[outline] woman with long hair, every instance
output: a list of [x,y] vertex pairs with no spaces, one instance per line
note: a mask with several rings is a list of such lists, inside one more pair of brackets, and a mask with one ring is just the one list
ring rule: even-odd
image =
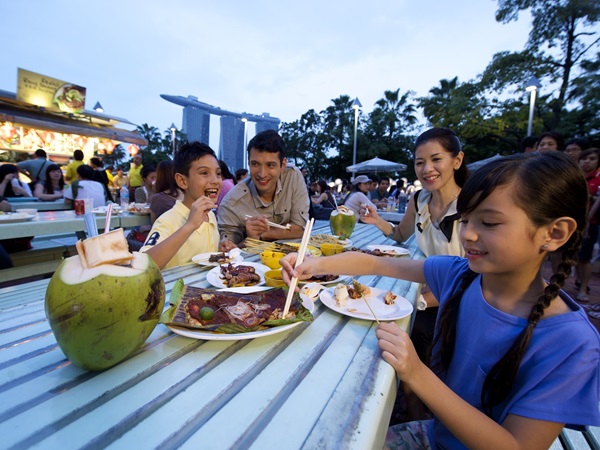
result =
[[36,183],[34,191],[34,196],[42,200],[54,200],[63,198],[65,182],[63,178],[63,174],[61,168],[56,164],[49,164],[46,169],[46,176],[45,181]]
[[164,160],[159,163],[156,170],[156,181],[155,186],[156,194],[151,197],[150,204],[150,211],[151,223],[153,224],[157,218],[161,216],[165,212],[172,208],[178,198],[182,197],[182,193],[178,187],[175,178],[175,168],[173,160]]
[[27,184],[19,180],[19,172],[17,166],[13,164],[2,164],[0,167],[0,197],[32,197],[32,193],[31,190]]
[[222,200],[225,196],[233,187],[237,182],[235,177],[230,171],[226,163],[222,160],[218,160],[221,171],[222,178],[223,182],[222,183],[222,187],[220,192],[216,203],[218,207]]

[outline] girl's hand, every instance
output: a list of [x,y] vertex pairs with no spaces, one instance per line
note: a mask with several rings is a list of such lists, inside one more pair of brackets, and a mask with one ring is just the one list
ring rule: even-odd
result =
[[208,213],[217,206],[209,197],[203,196],[192,203],[190,210],[190,213],[188,218],[188,222],[192,223],[198,229],[203,223],[208,221]]
[[[288,286],[293,277],[297,276],[300,280],[309,278],[316,274],[315,269],[316,259],[306,257],[301,265],[294,269],[298,257],[298,253],[293,252],[289,254],[279,260],[282,267],[282,274],[283,280]],[[299,291],[298,287],[296,287],[296,291]]]
[[360,213],[360,218],[362,222],[370,224],[375,224],[381,219],[377,212],[376,208],[370,205],[365,204],[361,208]]
[[422,364],[416,352],[408,334],[401,329],[393,322],[383,322],[377,327],[376,334],[379,341],[379,346],[382,351],[382,358],[394,368],[399,378],[403,381],[407,382],[414,378],[418,368]]

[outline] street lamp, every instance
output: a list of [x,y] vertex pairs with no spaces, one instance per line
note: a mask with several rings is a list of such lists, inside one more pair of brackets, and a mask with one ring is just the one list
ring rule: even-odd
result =
[[[356,165],[357,140],[357,129],[358,115],[358,111],[362,106],[358,98],[355,98],[352,104],[352,107],[354,110],[355,115],[354,120],[354,134],[353,157],[353,165]],[[355,172],[352,172],[352,178],[354,178]]]
[[246,152],[247,145],[248,125],[248,120],[246,117],[242,117],[242,119],[241,119],[244,124],[244,146],[242,152],[242,159],[244,162],[244,168],[247,168],[247,159],[244,154],[245,150]]
[[97,101],[93,109],[97,112],[102,113],[104,112],[102,105],[98,102]]
[[526,91],[530,92],[530,103],[529,116],[528,123],[527,136],[531,136],[532,132],[533,116],[537,90],[542,86],[536,76],[531,76],[526,87]]
[[173,158],[175,157],[176,147],[175,149],[176,137],[176,133],[177,129],[173,122],[169,128],[171,132],[172,141],[173,153]]

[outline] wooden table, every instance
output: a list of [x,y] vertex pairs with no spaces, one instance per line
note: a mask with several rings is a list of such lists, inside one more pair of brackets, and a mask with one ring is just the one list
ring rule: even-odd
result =
[[[58,347],[44,315],[44,297],[48,280],[43,280],[0,290],[0,432],[3,448],[23,449],[28,448],[164,448],[215,449],[238,448],[269,449],[329,448],[360,449],[381,448],[396,394],[397,381],[393,369],[382,360],[375,335],[375,323],[340,315],[317,302],[313,322],[280,333],[251,340],[225,341],[203,341],[176,335],[163,325],[158,325],[143,347],[127,360],[101,373],[87,372],[70,364]],[[197,265],[187,265],[163,271],[168,292],[180,277],[188,285],[207,287],[206,270]],[[360,282],[392,291],[414,302],[420,292],[420,285],[384,277],[364,276]],[[373,225],[358,224],[351,238],[355,246],[363,247],[367,244],[392,244]],[[318,222],[312,233],[329,233],[328,223]],[[410,316],[398,321],[406,330],[409,326]],[[409,243],[414,258],[423,256]]]
[[[82,215],[76,215],[74,211],[49,211],[38,213],[36,218],[30,221],[14,223],[0,223],[0,238],[5,239],[30,236],[36,236],[66,233],[80,233],[85,231],[85,223]],[[117,227],[129,228],[137,226],[150,224],[150,215],[136,215],[128,213],[122,213],[117,215],[112,215],[111,220],[111,228],[119,228]],[[105,215],[96,215],[96,222],[100,232],[104,231],[106,221]]]
[[22,198],[14,199],[8,198],[6,199],[11,206],[11,210],[15,211],[18,209],[35,209],[38,211],[51,211],[72,210],[74,205],[65,203],[64,199],[57,200],[53,201],[44,201],[38,200],[34,197],[28,198],[29,201],[23,201],[26,200]]

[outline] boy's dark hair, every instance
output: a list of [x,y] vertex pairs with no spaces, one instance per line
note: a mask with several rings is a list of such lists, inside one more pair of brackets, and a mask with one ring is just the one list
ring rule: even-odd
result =
[[95,173],[94,169],[90,166],[86,164],[81,165],[77,167],[77,172],[80,177],[85,180],[94,180]]
[[73,157],[75,161],[82,161],[84,157],[84,154],[82,150],[78,149],[75,149],[73,153]]
[[104,164],[102,160],[98,157],[93,157],[90,159],[90,163],[99,168],[103,168],[104,166]]
[[251,148],[261,152],[278,153],[280,161],[282,164],[285,157],[286,148],[285,143],[279,134],[274,130],[266,130],[254,136],[247,145],[248,158],[249,157]]
[[46,158],[47,156],[46,151],[42,149],[37,149],[34,154],[36,158]]
[[[542,226],[560,217],[572,217],[577,225],[577,229],[565,244],[557,250],[562,256],[557,272],[550,279],[548,285],[530,312],[527,326],[517,337],[510,348],[489,372],[484,382],[481,395],[483,408],[487,415],[492,417],[494,407],[505,400],[513,388],[519,367],[533,334],[535,327],[543,316],[544,311],[558,294],[575,263],[573,259],[580,247],[587,220],[587,184],[578,166],[565,153],[553,151],[549,152],[534,152],[511,155],[491,162],[480,168],[467,180],[458,197],[457,210],[461,215],[469,214],[497,188],[515,182],[511,197],[516,205],[523,209],[534,226]],[[453,356],[456,337],[456,324],[459,307],[464,292],[478,274],[470,270],[464,276],[460,287],[444,304],[439,313],[436,329],[432,367],[439,373],[446,373]]]
[[152,172],[156,172],[156,168],[153,166],[143,166],[143,167],[140,173],[142,178],[144,179],[148,177]]
[[[447,152],[451,153],[453,157],[456,157],[462,150],[461,144],[455,132],[447,128],[432,128],[422,133],[416,140],[413,151],[413,155],[415,154],[418,147],[430,141],[435,141],[441,145]],[[462,163],[462,164],[454,173],[454,178],[456,183],[460,188],[464,185],[469,175],[469,172],[464,157]]]
[[207,155],[213,156],[218,161],[215,152],[207,145],[198,141],[194,141],[183,144],[176,153],[174,158],[175,172],[183,175],[188,176],[191,165],[193,162]]

